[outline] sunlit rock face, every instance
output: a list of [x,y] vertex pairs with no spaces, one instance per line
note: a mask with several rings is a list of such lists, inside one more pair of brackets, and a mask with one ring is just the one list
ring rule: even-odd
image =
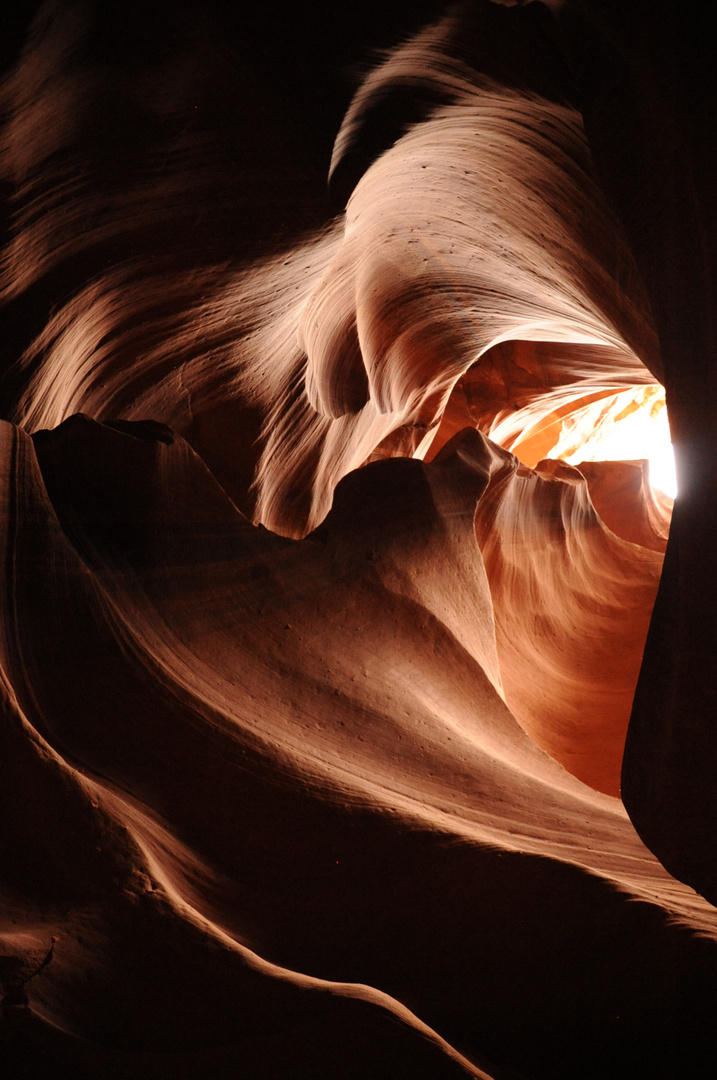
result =
[[[597,789],[619,796],[623,747],[648,626],[662,567],[662,553],[624,539],[606,527],[596,512],[584,474],[560,462],[544,461],[533,471],[522,467],[513,456],[505,454],[491,485],[476,511],[476,532],[491,587],[496,625],[497,645],[506,698],[516,718],[536,742],[575,775]],[[632,491],[634,507],[640,507],[641,491]]]
[[[45,5],[2,84],[2,172],[9,200],[0,284],[8,365],[2,384],[0,842],[0,1055],[17,1077],[251,1078],[662,1078],[706,1075],[717,1062],[717,965],[709,791],[711,671],[689,618],[710,642],[708,393],[690,367],[704,327],[705,272],[694,299],[670,288],[650,257],[669,246],[676,219],[646,210],[650,184],[624,167],[628,134],[664,165],[682,129],[697,196],[706,168],[697,128],[682,106],[696,100],[700,66],[682,98],[658,76],[673,26],[657,25],[646,45],[604,5],[463,5],[423,29],[408,11],[402,44],[385,54],[354,93],[322,176],[285,84],[271,80],[271,58],[299,52],[293,24],[264,44],[222,4],[156,10],[66,2]],[[677,440],[679,500],[651,487],[644,440],[607,454],[604,443],[642,416],[665,420],[663,382]],[[699,197],[678,257],[687,260],[696,236],[712,251]],[[673,125],[659,146],[647,103],[653,93]],[[691,325],[682,366],[675,344],[689,314]],[[610,97],[617,76],[632,92]]]

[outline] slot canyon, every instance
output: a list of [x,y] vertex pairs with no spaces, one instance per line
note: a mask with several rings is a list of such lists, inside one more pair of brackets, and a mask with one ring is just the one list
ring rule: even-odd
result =
[[702,1080],[717,1070],[717,202],[717,71],[710,11],[700,0],[547,0],[312,4],[113,0],[47,0],[16,5],[0,17],[0,543],[0,1078],[11,1080],[163,1080]]

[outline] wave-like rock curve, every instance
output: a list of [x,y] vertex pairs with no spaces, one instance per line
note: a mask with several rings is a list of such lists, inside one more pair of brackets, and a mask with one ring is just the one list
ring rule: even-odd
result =
[[[630,61],[611,11],[600,3],[508,6],[484,2],[460,6],[383,58],[355,95],[335,144],[331,182],[349,197],[344,213],[328,212],[311,156],[262,90],[259,54],[222,4],[147,13],[85,3],[47,3],[0,89],[2,174],[10,200],[0,279],[7,358],[0,437],[2,722],[0,728],[0,1054],[19,1080],[67,1074],[82,1078],[349,1077],[625,1078],[694,1076],[716,1059],[717,923],[713,900],[709,787],[678,803],[714,753],[706,722],[713,681],[689,623],[690,603],[708,622],[712,560],[699,593],[696,559],[710,519],[708,394],[677,356],[679,312],[694,314],[694,345],[705,332],[700,303],[670,292],[652,261],[659,228],[626,188],[608,78]],[[684,481],[667,545],[670,509],[648,491],[643,464],[539,462],[531,469],[503,447],[533,423],[544,432],[580,403],[665,380]],[[637,101],[655,72],[641,64]],[[703,160],[690,163],[700,199]]]

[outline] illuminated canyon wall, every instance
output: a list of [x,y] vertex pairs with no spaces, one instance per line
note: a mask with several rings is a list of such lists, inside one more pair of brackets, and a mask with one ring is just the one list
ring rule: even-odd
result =
[[[712,280],[716,280],[711,117],[717,90],[700,10],[591,2],[423,4],[399,13],[381,43],[379,7],[340,17],[328,7],[286,17],[225,4],[153,6],[60,0],[42,5],[9,62],[0,90],[0,155],[5,206],[2,265],[2,514],[0,798],[0,1056],[14,1080],[67,1076],[88,1080],[489,1077],[498,1080],[679,1078],[708,1075],[717,1061],[717,928],[714,835],[715,612]],[[675,502],[652,484],[641,446],[625,460],[600,460],[610,433],[630,420],[665,422],[667,401],[680,490]],[[354,93],[333,101],[348,68],[353,57]]]

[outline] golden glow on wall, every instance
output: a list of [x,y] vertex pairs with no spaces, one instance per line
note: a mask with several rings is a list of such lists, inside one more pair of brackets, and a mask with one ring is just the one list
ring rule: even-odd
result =
[[650,466],[651,484],[673,498],[676,493],[675,469],[663,387],[644,386],[623,391],[591,403],[564,417],[559,440],[547,456],[551,458],[559,458],[576,465],[583,461],[648,459]]

